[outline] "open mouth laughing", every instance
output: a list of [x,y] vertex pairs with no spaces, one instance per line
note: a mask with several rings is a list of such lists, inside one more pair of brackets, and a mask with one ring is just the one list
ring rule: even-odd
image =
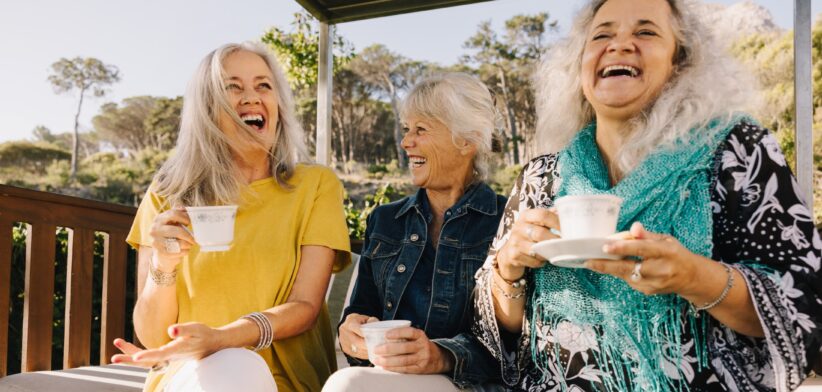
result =
[[414,169],[422,167],[427,161],[427,159],[419,156],[409,156],[409,164],[412,169]]
[[250,127],[258,131],[263,130],[265,126],[266,122],[265,118],[262,114],[250,113],[248,114],[242,114],[240,117],[243,122]]
[[618,77],[625,77],[636,78],[642,75],[641,69],[628,65],[609,65],[598,71],[597,74],[600,78],[604,79]]

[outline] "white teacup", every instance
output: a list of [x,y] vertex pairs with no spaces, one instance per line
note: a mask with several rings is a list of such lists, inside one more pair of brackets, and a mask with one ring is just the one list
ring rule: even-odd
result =
[[205,252],[224,251],[229,250],[234,237],[234,226],[238,205],[224,206],[186,207],[193,229],[193,236],[200,248],[200,252]]
[[556,200],[554,204],[557,210],[560,222],[562,239],[600,238],[604,238],[615,233],[620,207],[622,203],[622,198],[611,195],[574,195],[562,197]]
[[412,323],[408,320],[387,320],[383,321],[373,322],[361,325],[361,329],[367,346],[369,360],[373,363],[375,358],[374,351],[376,347],[389,341],[385,337],[386,332],[393,329],[405,327],[409,327]]

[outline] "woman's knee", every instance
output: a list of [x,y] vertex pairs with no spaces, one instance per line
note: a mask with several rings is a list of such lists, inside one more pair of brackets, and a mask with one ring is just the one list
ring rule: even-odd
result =
[[239,348],[232,348],[219,351],[198,361],[192,361],[184,365],[182,369],[176,374],[168,388],[173,391],[180,390],[233,391],[241,390],[246,391],[264,391],[268,392],[277,390],[275,382],[267,365],[261,357],[252,351]]
[[335,371],[326,382],[323,388],[322,392],[340,392],[344,391],[355,392],[360,392],[365,391],[364,385],[367,385],[367,377],[366,368],[362,367],[349,367]]

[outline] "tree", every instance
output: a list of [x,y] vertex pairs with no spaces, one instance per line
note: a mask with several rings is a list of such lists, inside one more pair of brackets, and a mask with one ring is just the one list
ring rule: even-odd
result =
[[101,140],[109,143],[115,148],[127,151],[132,154],[149,147],[158,150],[171,149],[178,133],[182,104],[182,98],[178,97],[173,99],[147,96],[137,96],[124,99],[121,105],[114,103],[107,103],[102,106],[99,114],[91,120]]
[[[262,36],[261,41],[270,47],[282,65],[294,93],[296,114],[303,126],[309,146],[313,147],[315,143],[317,94],[316,87],[318,79],[319,51],[319,32],[315,26],[316,20],[306,12],[294,13],[294,19],[291,24],[293,29],[288,32],[276,27],[272,27]],[[331,25],[331,33],[333,37],[332,46],[334,52],[332,68],[332,72],[335,76],[339,71],[350,59],[353,54],[353,45],[341,36],[335,34],[335,27]]]
[[[533,115],[533,91],[530,81],[530,77],[543,52],[548,48],[545,39],[546,33],[557,31],[557,21],[549,21],[549,14],[544,12],[534,15],[516,15],[505,22],[505,36],[500,38],[491,26],[490,20],[480,23],[478,31],[464,43],[464,48],[472,50],[473,54],[463,56],[462,63],[476,66],[481,78],[494,90],[505,115],[507,131],[511,138],[504,138],[504,146],[510,141],[512,150],[511,162],[518,165],[523,154],[520,150],[520,142],[525,141],[525,147],[534,144],[529,142],[532,138],[535,119]],[[520,136],[521,129],[525,137]]]
[[[319,33],[315,26],[316,21],[308,12],[303,11],[294,14],[294,19],[291,24],[293,28],[291,32],[286,32],[276,27],[271,27],[260,40],[271,48],[284,68],[292,88],[296,90],[315,88],[318,78],[319,50]],[[335,73],[348,62],[353,54],[353,45],[341,36],[334,34],[336,29],[333,25],[330,30],[333,37],[332,47],[334,51],[333,62],[333,72]]]
[[48,143],[41,142],[33,143],[25,141],[15,141],[0,144],[0,167],[25,171],[29,175],[33,174],[40,175],[44,174],[46,167],[54,161],[65,160],[70,159],[70,154],[56,146]]
[[[777,139],[789,165],[795,171],[795,134],[793,51],[793,32],[768,34],[756,34],[742,38],[732,45],[731,53],[749,67],[750,71],[756,76],[764,101],[757,112],[752,113],[765,127],[770,129]],[[822,125],[822,92],[822,20],[818,20],[812,29],[813,93],[814,119],[813,129],[819,130]],[[813,140],[806,141],[813,143],[814,178],[817,182],[822,180],[822,133],[816,131]],[[817,222],[822,221],[822,186],[814,188],[814,215]]]
[[164,151],[172,149],[176,142],[179,133],[183,103],[182,96],[172,98],[161,97],[157,99],[154,106],[144,121],[144,126],[148,137],[152,139],[155,147],[158,150]]
[[427,64],[410,60],[392,52],[382,45],[376,44],[364,49],[355,57],[351,61],[350,68],[367,83],[371,85],[387,99],[391,106],[395,121],[394,126],[394,136],[399,165],[403,168],[407,167],[407,158],[401,146],[402,135],[399,112],[400,96],[401,92],[416,83],[426,72],[431,67]]
[[51,65],[52,73],[48,78],[57,94],[69,93],[75,90],[79,91],[79,97],[77,111],[75,115],[72,145],[71,172],[71,179],[76,176],[77,170],[79,139],[79,118],[86,93],[89,92],[99,98],[106,94],[106,87],[120,80],[119,71],[115,66],[106,64],[95,58],[85,58],[77,57],[73,59],[62,58]]
[[32,131],[35,141],[40,141],[48,143],[53,143],[56,138],[52,133],[50,129],[42,125],[37,125]]

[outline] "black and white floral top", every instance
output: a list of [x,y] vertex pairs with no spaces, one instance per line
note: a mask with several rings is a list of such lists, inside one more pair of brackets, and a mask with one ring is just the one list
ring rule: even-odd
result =
[[[697,365],[696,348],[688,326],[683,326],[682,363],[664,360],[666,374],[673,378],[685,377],[691,391],[785,391],[797,388],[820,355],[822,340],[822,239],[775,138],[765,129],[743,121],[736,125],[716,152],[711,198],[713,217],[713,259],[731,264],[747,261],[768,267],[756,270],[737,264],[745,279],[765,332],[765,338],[753,338],[733,332],[710,317],[708,341],[709,367],[700,369]],[[522,210],[551,205],[556,184],[560,179],[556,172],[556,155],[545,155],[534,159],[525,166],[512,190],[497,234],[484,267],[477,272],[476,316],[474,333],[500,362],[504,382],[511,389],[529,391],[563,391],[560,379],[565,381],[569,391],[601,390],[600,376],[604,374],[590,352],[597,349],[596,330],[568,322],[560,322],[556,328],[533,328],[526,316],[522,333],[516,336],[500,330],[496,321],[491,291],[492,263],[496,252],[508,239],[510,229]],[[543,371],[537,368],[532,361],[530,338],[536,333],[536,348],[548,353],[559,352],[563,371],[555,366]]]

